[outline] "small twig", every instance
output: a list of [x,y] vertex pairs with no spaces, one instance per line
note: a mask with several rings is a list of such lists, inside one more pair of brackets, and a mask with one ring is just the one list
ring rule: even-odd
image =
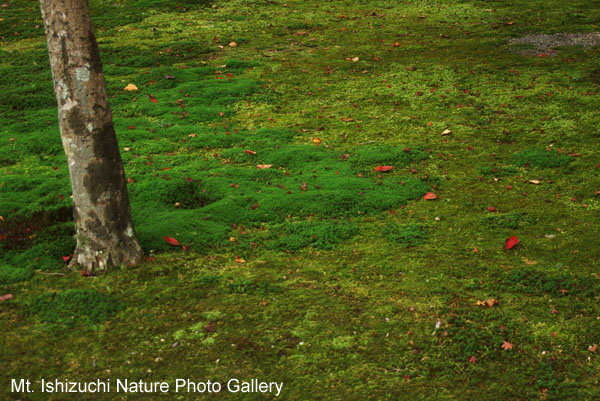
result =
[[41,274],[48,275],[54,275],[65,276],[68,274],[64,273],[54,272],[48,272],[38,271],[36,272]]

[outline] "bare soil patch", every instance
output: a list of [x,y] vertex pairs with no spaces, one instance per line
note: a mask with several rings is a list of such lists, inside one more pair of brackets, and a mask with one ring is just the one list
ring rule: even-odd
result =
[[518,44],[533,45],[533,48],[523,49],[515,49],[515,52],[526,55],[539,55],[552,56],[556,54],[555,47],[564,46],[578,46],[589,47],[600,46],[600,32],[590,32],[586,33],[559,33],[551,35],[545,34],[533,34],[511,39],[508,43],[513,44]]

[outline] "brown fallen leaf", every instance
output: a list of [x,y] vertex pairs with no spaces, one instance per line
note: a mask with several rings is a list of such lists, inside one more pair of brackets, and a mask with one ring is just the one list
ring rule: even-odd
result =
[[494,307],[492,306],[498,305],[498,301],[497,300],[493,298],[490,298],[483,301],[479,301],[479,299],[476,303],[476,305],[481,306]]
[[595,353],[597,350],[597,344],[593,344],[595,345],[589,347],[588,350],[589,351],[593,353]]
[[14,298],[12,294],[8,293],[10,294],[7,294],[0,296],[0,302]]
[[531,260],[525,257],[522,257],[523,262],[529,265],[533,265],[537,264],[537,261]]

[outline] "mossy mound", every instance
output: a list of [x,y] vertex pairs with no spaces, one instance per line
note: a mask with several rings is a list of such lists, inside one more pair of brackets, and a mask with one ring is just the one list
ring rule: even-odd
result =
[[116,315],[124,306],[122,302],[110,295],[91,290],[74,289],[56,293],[46,293],[31,300],[28,305],[30,312],[36,314],[42,322],[57,327],[67,327],[75,325],[88,325],[101,323]]
[[[227,245],[244,254],[252,250],[250,236],[232,244],[229,239],[233,225],[272,229],[275,237],[267,246],[280,250],[296,250],[306,246],[328,249],[359,232],[356,227],[324,222],[289,222],[304,218],[328,219],[354,217],[396,208],[428,192],[430,184],[412,176],[406,177],[394,172],[381,176],[373,170],[379,165],[393,165],[397,170],[429,157],[423,150],[376,143],[347,149],[334,150],[308,142],[293,130],[278,128],[241,129],[218,125],[221,120],[234,114],[236,103],[254,94],[260,86],[257,81],[243,77],[243,73],[257,64],[237,59],[226,60],[220,69],[202,64],[193,67],[175,68],[165,59],[187,51],[197,54],[200,50],[183,41],[169,44],[170,51],[150,52],[142,56],[134,48],[120,47],[109,58],[108,69],[127,80],[109,80],[114,121],[122,153],[137,232],[145,251],[174,249],[163,238],[168,235],[196,251],[205,252]],[[0,178],[0,215],[9,216],[12,221],[71,207],[70,186],[54,110],[45,103],[30,112],[34,119],[17,117],[0,136],[1,162],[11,168],[10,174]],[[63,232],[54,238],[39,236],[29,244],[29,249],[19,252],[9,250],[9,264],[24,263],[25,267],[45,268],[53,258],[57,267],[62,266],[62,257],[72,252],[72,233]],[[140,90],[133,92],[123,91],[124,82],[134,82]],[[130,57],[148,57],[138,64]]]
[[[319,221],[299,221],[283,225],[278,237],[269,243],[267,247],[273,249],[289,251],[295,251],[308,246],[320,249],[331,249],[337,244],[352,237],[358,233],[358,227],[344,223],[335,223]],[[273,231],[279,231],[275,229]]]
[[0,266],[0,286],[2,286],[28,280],[33,276],[33,270],[26,268],[21,269],[8,266]]
[[563,166],[569,164],[572,159],[568,156],[552,150],[536,149],[527,149],[517,153],[513,157],[513,164],[520,167],[552,168]]
[[518,170],[514,167],[510,166],[506,166],[508,167],[492,165],[494,166],[487,166],[481,167],[479,171],[482,175],[486,176],[501,177],[511,176],[516,174]]
[[424,229],[421,225],[413,224],[393,224],[391,223],[386,225],[382,231],[383,237],[394,243],[403,244],[416,244],[424,241],[426,237],[426,233]]

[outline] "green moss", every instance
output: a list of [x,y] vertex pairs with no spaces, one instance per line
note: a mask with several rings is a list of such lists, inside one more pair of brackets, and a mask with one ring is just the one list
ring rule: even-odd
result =
[[279,229],[276,228],[272,229],[278,233],[278,237],[269,243],[267,247],[273,249],[291,251],[296,251],[307,246],[311,246],[318,249],[331,249],[336,245],[352,237],[358,233],[358,227],[342,223],[330,223],[318,221],[314,221],[304,222],[300,221],[286,224]]
[[245,279],[232,279],[225,285],[225,292],[232,294],[260,294],[264,295],[272,293],[276,294],[278,293],[282,293],[283,289],[279,285],[266,281],[261,280]]
[[28,280],[33,276],[33,272],[31,269],[23,268],[16,268],[8,266],[0,266],[0,286],[5,286],[9,284],[20,282]]
[[354,340],[352,336],[339,336],[341,337],[337,337],[332,340],[332,348],[336,350],[346,350],[352,348]]
[[513,167],[485,166],[480,168],[479,173],[486,176],[501,177],[513,176],[517,173],[517,169]]
[[[597,31],[600,9],[565,1],[493,2],[485,6],[473,0],[443,3],[390,1],[342,2],[216,2],[121,0],[90,0],[116,128],[127,177],[136,228],[149,260],[137,269],[116,269],[92,278],[68,272],[62,259],[74,251],[73,226],[58,213],[71,207],[66,159],[62,154],[52,83],[37,1],[23,0],[1,8],[0,85],[0,216],[0,255],[5,292],[15,297],[0,303],[0,327],[8,345],[3,350],[1,388],[9,388],[9,377],[69,377],[82,383],[96,377],[146,379],[149,374],[169,381],[195,373],[224,381],[239,374],[284,382],[283,399],[380,399],[487,400],[512,399],[582,400],[596,398],[598,362],[588,348],[599,341],[598,273],[597,170],[598,64],[595,49],[572,47],[557,48],[557,57],[529,57],[512,52],[508,40],[532,32]],[[75,288],[92,293],[118,294],[123,318],[93,324],[74,303],[92,311],[102,300],[89,304],[74,295],[68,303],[58,296]],[[43,309],[68,304],[45,320],[27,305],[41,297]],[[521,246],[505,251],[504,239],[515,234]],[[163,236],[176,237],[188,250],[167,244]],[[499,301],[492,309],[475,304],[491,297]],[[427,190],[439,195],[436,201],[421,200]],[[52,226],[30,225],[47,215]],[[379,164],[395,167],[388,173],[374,171]],[[123,91],[128,82],[138,85],[138,92]],[[111,400],[112,394],[97,393],[98,400]],[[44,398],[38,391],[27,395],[33,400]],[[514,348],[502,350],[504,340]],[[237,395],[220,394],[225,401]]]
[[355,169],[373,169],[379,165],[388,165],[396,168],[408,165],[410,162],[424,160],[429,156],[418,148],[412,148],[394,147],[384,144],[372,144],[365,145],[355,149],[350,155],[349,160]]
[[92,290],[75,289],[54,293],[46,293],[30,300],[28,304],[29,311],[37,316],[43,322],[49,325],[63,328],[80,325],[88,325],[101,323],[116,315],[119,311],[123,309],[123,304],[113,296]]
[[563,166],[569,164],[572,159],[568,156],[564,154],[558,153],[556,151],[536,149],[527,149],[517,153],[513,157],[513,163],[518,166],[522,167],[553,168]]
[[513,341],[516,345],[519,338],[524,338],[523,327],[521,323],[504,315],[501,311],[494,309],[482,309],[474,310],[475,306],[468,310],[462,310],[453,314],[449,319],[447,333],[450,343],[446,352],[448,356],[459,362],[467,363],[472,356],[479,360],[484,359],[514,358],[516,350],[504,351],[501,347],[504,341]]
[[407,225],[394,224],[388,223],[382,231],[383,237],[392,242],[403,244],[418,244],[426,239],[426,233],[423,227],[420,225],[411,224]]
[[537,224],[538,218],[534,215],[516,212],[509,213],[498,213],[480,218],[480,223],[488,226],[492,228],[497,228],[516,229],[524,227],[533,226]]
[[529,293],[545,293],[557,296],[574,295],[578,297],[594,297],[600,289],[600,284],[596,278],[571,273],[530,268],[517,268],[507,272],[502,272],[502,281],[513,291]]

